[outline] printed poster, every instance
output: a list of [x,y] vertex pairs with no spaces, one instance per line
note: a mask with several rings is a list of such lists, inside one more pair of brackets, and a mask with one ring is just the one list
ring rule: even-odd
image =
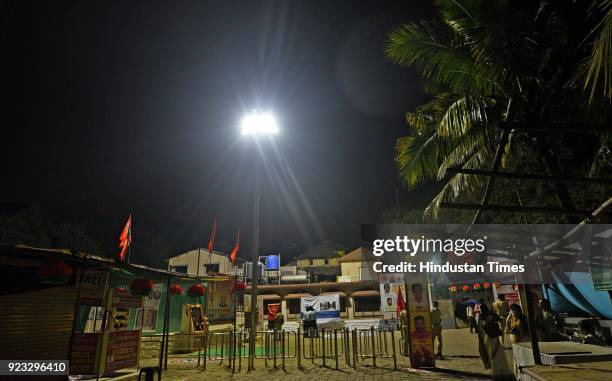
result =
[[100,333],[74,333],[69,370],[70,375],[92,375],[96,373],[97,351],[98,342],[101,335]]
[[109,372],[124,368],[133,367],[137,366],[139,349],[140,335],[140,331],[118,331],[109,333],[108,344],[106,355],[106,361],[105,372]]
[[220,281],[208,282],[209,289],[208,296],[209,297],[207,310],[209,321],[230,321],[233,319],[232,306],[232,291],[234,284],[233,279],[225,281]]
[[316,314],[316,320],[317,324],[339,321],[340,317],[340,299],[339,294],[330,294],[315,296],[301,298],[301,302],[300,309],[303,317],[305,315],[307,306],[312,306]]
[[407,304],[409,332],[411,366],[414,368],[426,368],[435,366],[432,329],[431,319],[429,307],[429,298],[427,276],[425,273],[416,273],[409,276],[407,284]]
[[401,289],[402,298],[405,294],[404,285],[404,274],[379,274],[381,308],[384,320],[397,320],[399,317],[397,311],[398,293]]

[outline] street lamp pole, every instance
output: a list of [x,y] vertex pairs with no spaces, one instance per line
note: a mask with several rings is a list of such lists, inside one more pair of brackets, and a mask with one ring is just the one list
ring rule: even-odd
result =
[[[254,369],[254,364],[256,345],[257,321],[258,316],[257,305],[257,291],[259,279],[259,252],[260,230],[260,211],[261,189],[261,172],[264,158],[260,155],[258,155],[255,174],[255,188],[253,232],[252,262],[251,269],[251,332],[249,344],[249,369]],[[241,134],[244,136],[251,136],[256,140],[260,137],[265,138],[269,138],[275,135],[280,131],[272,114],[268,113],[259,113],[254,111],[244,117],[241,124]]]
[[258,158],[256,166],[255,191],[253,219],[252,255],[251,276],[251,332],[250,349],[249,354],[250,368],[254,370],[254,362],[256,346],[257,318],[258,318],[257,304],[257,289],[259,278],[259,268],[258,263],[260,232],[260,210],[261,188],[261,158]]

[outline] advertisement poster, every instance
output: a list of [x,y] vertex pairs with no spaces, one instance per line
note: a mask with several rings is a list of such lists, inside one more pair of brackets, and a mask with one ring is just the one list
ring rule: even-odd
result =
[[339,321],[340,317],[340,301],[339,294],[327,294],[323,295],[308,297],[302,297],[300,308],[302,315],[305,315],[307,306],[312,306],[316,314],[316,318],[317,324]]
[[207,309],[209,321],[229,321],[233,319],[232,308],[232,291],[234,283],[232,279],[225,281],[208,282],[209,290],[209,297]]
[[69,372],[72,375],[92,375],[96,373],[97,348],[99,337],[102,335],[99,333],[74,333]]
[[106,362],[105,371],[108,372],[124,368],[137,366],[139,349],[140,331],[118,331],[109,333],[108,345],[106,355]]
[[426,274],[414,274],[409,277],[407,284],[407,301],[408,321],[410,336],[410,352],[411,364],[413,368],[419,368],[434,367],[435,365],[433,354],[433,342],[432,329],[429,306],[429,295],[427,289],[427,278]]
[[379,274],[381,307],[383,315],[383,319],[387,320],[392,319],[398,320],[397,305],[398,300],[397,298],[400,288],[402,296],[405,295],[404,284],[404,274]]

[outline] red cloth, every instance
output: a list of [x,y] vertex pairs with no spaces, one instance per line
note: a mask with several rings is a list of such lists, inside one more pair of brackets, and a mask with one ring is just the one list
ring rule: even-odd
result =
[[397,301],[397,310],[398,316],[401,311],[405,309],[405,302],[401,291],[401,287],[398,288]]
[[211,235],[208,245],[209,257],[213,256],[212,255],[214,244],[215,237],[216,233],[216,226],[217,226],[216,222],[216,218],[215,218]]
[[121,249],[119,256],[122,261],[125,259],[125,254],[128,248],[132,241],[131,234],[131,230],[132,220],[131,213],[122,232],[119,237],[120,242],[119,246]]
[[239,250],[240,238],[240,229],[238,229],[237,238],[236,243],[231,253],[230,257],[231,263],[235,263],[236,257]]

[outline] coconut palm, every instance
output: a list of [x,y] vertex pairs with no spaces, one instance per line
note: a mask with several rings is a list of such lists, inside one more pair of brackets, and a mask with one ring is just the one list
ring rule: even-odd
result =
[[[415,22],[397,27],[389,33],[385,53],[392,62],[415,69],[426,78],[433,99],[406,115],[410,131],[409,135],[398,139],[396,145],[396,160],[402,177],[411,188],[429,180],[444,180],[444,186],[425,212],[437,213],[440,202],[482,194],[484,180],[480,177],[459,174],[446,176],[447,168],[485,169],[494,166],[506,167],[519,162],[519,158],[532,157],[537,154],[544,170],[559,175],[560,169],[553,150],[554,145],[549,136],[538,136],[534,139],[512,134],[509,127],[512,123],[526,123],[569,122],[583,120],[585,114],[578,109],[576,88],[568,85],[573,77],[575,49],[568,41],[568,31],[563,19],[574,11],[570,1],[560,1],[553,4],[533,2],[511,2],[500,0],[472,0],[459,2],[454,0],[436,0],[436,4],[440,12],[439,20]],[[562,184],[557,184],[556,195],[565,207],[574,208],[567,188]],[[501,149],[504,153],[502,162],[494,163],[496,151]],[[560,60],[569,64],[559,66]]]

